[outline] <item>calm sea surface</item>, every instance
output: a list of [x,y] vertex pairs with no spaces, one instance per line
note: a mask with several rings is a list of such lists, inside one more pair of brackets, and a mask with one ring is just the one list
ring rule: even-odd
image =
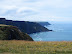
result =
[[45,26],[46,28],[54,30],[51,32],[43,32],[30,34],[30,35],[34,40],[35,41],[72,41],[72,24],[68,24],[64,23],[66,24],[54,24],[47,26]]

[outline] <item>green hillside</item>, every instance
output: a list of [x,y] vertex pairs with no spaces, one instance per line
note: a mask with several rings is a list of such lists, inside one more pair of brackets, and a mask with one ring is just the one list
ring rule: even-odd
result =
[[0,24],[0,40],[22,40],[33,41],[33,39],[27,34],[20,31],[16,26],[6,25]]

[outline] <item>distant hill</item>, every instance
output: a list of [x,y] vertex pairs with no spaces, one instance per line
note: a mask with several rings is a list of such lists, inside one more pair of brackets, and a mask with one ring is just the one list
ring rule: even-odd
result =
[[52,25],[48,22],[36,22],[43,26]]
[[21,31],[29,34],[39,32],[50,31],[52,31],[48,29],[43,26],[42,27],[39,23],[35,22],[22,21],[19,21],[7,20],[4,18],[0,18],[0,24],[4,24],[9,25],[17,26]]
[[22,32],[15,26],[6,25],[0,24],[0,40],[24,40],[29,41],[33,41],[33,39],[27,34]]

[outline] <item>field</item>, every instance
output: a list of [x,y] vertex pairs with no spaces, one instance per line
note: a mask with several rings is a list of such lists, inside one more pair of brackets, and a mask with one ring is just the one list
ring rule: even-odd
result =
[[62,42],[33,42],[29,41],[17,40],[9,40],[11,41],[7,40],[2,41],[4,40],[0,41],[0,54],[72,54],[72,42],[60,41]]
[[8,25],[0,24],[0,26],[10,26]]

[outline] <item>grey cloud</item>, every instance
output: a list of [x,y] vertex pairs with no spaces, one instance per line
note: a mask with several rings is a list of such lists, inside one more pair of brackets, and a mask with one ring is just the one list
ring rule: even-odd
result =
[[19,8],[15,8],[15,9],[6,10],[5,13],[1,14],[0,15],[1,16],[11,16],[12,17],[13,16],[18,17],[22,17],[26,16],[35,15],[39,13],[37,12],[36,11],[27,9],[28,10],[21,10],[20,12],[16,12],[20,9]]

